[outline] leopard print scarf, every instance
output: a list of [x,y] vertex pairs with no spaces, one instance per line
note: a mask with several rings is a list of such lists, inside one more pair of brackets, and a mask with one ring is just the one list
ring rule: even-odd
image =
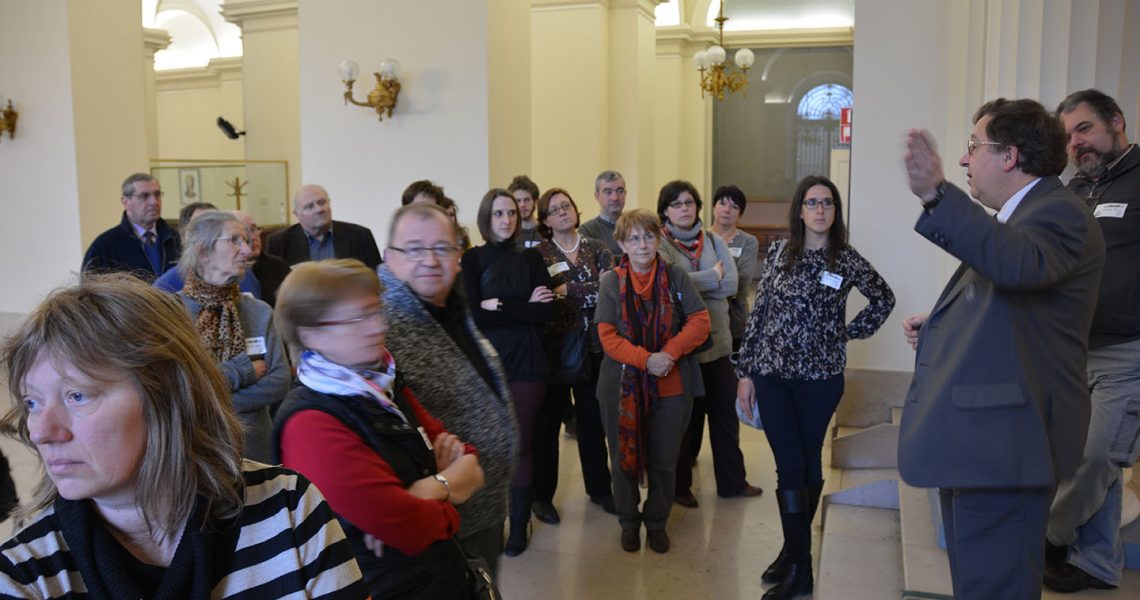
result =
[[197,316],[195,325],[207,348],[220,363],[246,353],[244,332],[239,317],[236,303],[239,293],[238,283],[215,287],[192,274],[187,277],[183,291],[186,296],[200,304],[201,308]]

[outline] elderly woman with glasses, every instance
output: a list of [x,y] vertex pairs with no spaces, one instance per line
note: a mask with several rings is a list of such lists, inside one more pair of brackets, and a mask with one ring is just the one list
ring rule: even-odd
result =
[[544,240],[538,247],[552,276],[551,284],[558,297],[554,304],[554,313],[546,330],[552,346],[553,373],[549,382],[546,399],[540,409],[535,432],[534,514],[541,522],[560,523],[560,516],[552,503],[558,482],[559,430],[573,391],[578,450],[586,492],[591,501],[611,513],[615,512],[608,469],[604,434],[595,392],[602,351],[594,320],[600,275],[612,266],[612,255],[605,243],[579,234],[580,217],[576,204],[567,191],[561,188],[550,188],[538,200],[538,229]]
[[[736,367],[738,402],[748,414],[756,407],[775,458],[777,473],[777,496],[785,544],[775,561],[763,572],[762,581],[777,584],[763,595],[764,600],[782,600],[812,591],[811,526],[823,487],[821,451],[827,427],[843,393],[847,340],[869,338],[885,321],[896,303],[890,288],[869,262],[849,245],[838,190],[825,176],[808,176],[797,185],[790,208],[790,239],[773,243],[764,262],[755,304],[745,330]],[[870,303],[848,324],[846,320],[847,297],[856,288]]]
[[[694,397],[704,392],[700,371],[693,353],[710,334],[709,313],[686,271],[657,255],[662,236],[660,222],[649,210],[637,209],[624,213],[615,223],[614,238],[624,254],[618,266],[601,277],[595,318],[605,354],[598,379],[597,392],[612,463],[614,499],[622,531],[620,541],[623,550],[634,553],[641,548],[640,527],[646,525],[648,546],[657,553],[668,552],[669,540],[665,528],[675,495],[675,472],[682,435],[689,421]],[[639,485],[648,479],[648,495],[641,507]]]
[[445,431],[398,378],[394,360],[384,345],[388,325],[382,317],[382,286],[374,271],[355,259],[304,262],[296,266],[280,287],[276,309],[277,321],[296,364],[300,386],[291,391],[276,415],[274,436],[281,463],[304,474],[321,489],[341,521],[374,598],[411,599],[468,599],[473,585],[464,556],[454,538],[461,522],[455,506],[464,502],[483,486],[483,473],[473,449]]
[[51,293],[5,343],[2,355],[13,403],[2,422],[3,430],[35,451],[43,466],[31,503],[18,515],[23,527],[0,547],[0,598],[173,598],[197,600],[229,598],[319,598],[362,599],[369,596],[339,523],[315,486],[295,472],[242,459],[242,431],[230,403],[230,387],[176,298],[125,274],[85,277],[78,285]]
[[230,212],[207,211],[196,216],[183,231],[183,252],[177,268],[185,280],[185,286],[178,293],[211,354],[218,362],[229,384],[235,410],[246,429],[246,457],[263,462],[271,461],[270,435],[272,427],[270,408],[284,398],[290,388],[290,371],[284,347],[273,324],[273,309],[266,303],[239,292],[238,283],[245,274],[251,249],[247,231],[240,219]]

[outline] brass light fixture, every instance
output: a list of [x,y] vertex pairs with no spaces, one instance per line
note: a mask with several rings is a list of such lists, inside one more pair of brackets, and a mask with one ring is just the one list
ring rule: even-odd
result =
[[752,49],[742,48],[735,53],[734,61],[739,70],[738,72],[726,71],[729,67],[726,63],[727,54],[724,48],[724,24],[728,19],[724,14],[724,0],[721,0],[719,15],[715,20],[719,31],[719,44],[711,46],[707,50],[695,52],[693,59],[700,73],[700,85],[703,99],[706,93],[723,102],[725,95],[725,90],[734,93],[745,88],[748,84],[747,71],[754,64],[755,58]]
[[2,141],[3,133],[7,132],[10,139],[14,139],[14,135],[18,118],[18,114],[13,107],[11,99],[9,99],[6,107],[0,110],[0,141]]
[[398,77],[401,65],[394,59],[388,58],[380,62],[379,72],[374,73],[376,80],[376,87],[369,93],[365,102],[356,101],[352,96],[354,83],[359,73],[359,65],[353,60],[344,60],[339,67],[341,77],[346,87],[344,98],[346,105],[350,103],[354,105],[373,108],[376,112],[381,122],[386,114],[390,118],[396,105],[401,86]]

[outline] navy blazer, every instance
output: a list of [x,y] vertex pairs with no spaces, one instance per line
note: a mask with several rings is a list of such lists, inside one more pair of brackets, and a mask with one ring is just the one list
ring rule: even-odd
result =
[[[334,254],[336,258],[355,258],[366,264],[369,268],[374,269],[382,262],[377,244],[371,231],[365,227],[356,224],[334,220],[332,225]],[[266,238],[266,252],[282,259],[291,267],[296,264],[310,260],[308,239],[300,224],[295,224],[287,228],[274,232]]]
[[161,218],[156,223],[155,228],[160,257],[160,268],[156,273],[146,255],[142,241],[136,234],[124,210],[120,224],[100,234],[90,245],[85,254],[81,269],[85,272],[128,272],[149,283],[153,283],[157,276],[174,267],[180,258],[181,244],[179,234]]
[[1044,178],[1031,188],[1006,224],[999,223],[955,186],[950,186],[937,208],[919,218],[915,230],[962,261],[919,331],[915,369],[901,421],[898,454],[899,471],[905,481],[918,487],[969,488],[1047,488],[1071,474],[1081,460],[1091,413],[1086,373],[1087,343],[1105,252],[1102,234],[1088,207],[1053,177]]

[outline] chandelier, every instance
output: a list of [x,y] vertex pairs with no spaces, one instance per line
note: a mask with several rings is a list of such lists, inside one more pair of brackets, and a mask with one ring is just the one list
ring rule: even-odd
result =
[[726,63],[727,54],[724,48],[724,24],[728,19],[724,14],[724,0],[721,0],[719,14],[715,20],[719,31],[719,44],[714,45],[703,51],[696,52],[693,58],[700,73],[700,85],[703,99],[708,94],[724,101],[725,90],[734,93],[745,88],[748,84],[747,71],[754,64],[755,58],[753,51],[747,48],[738,49],[733,60],[740,71],[732,70]]

